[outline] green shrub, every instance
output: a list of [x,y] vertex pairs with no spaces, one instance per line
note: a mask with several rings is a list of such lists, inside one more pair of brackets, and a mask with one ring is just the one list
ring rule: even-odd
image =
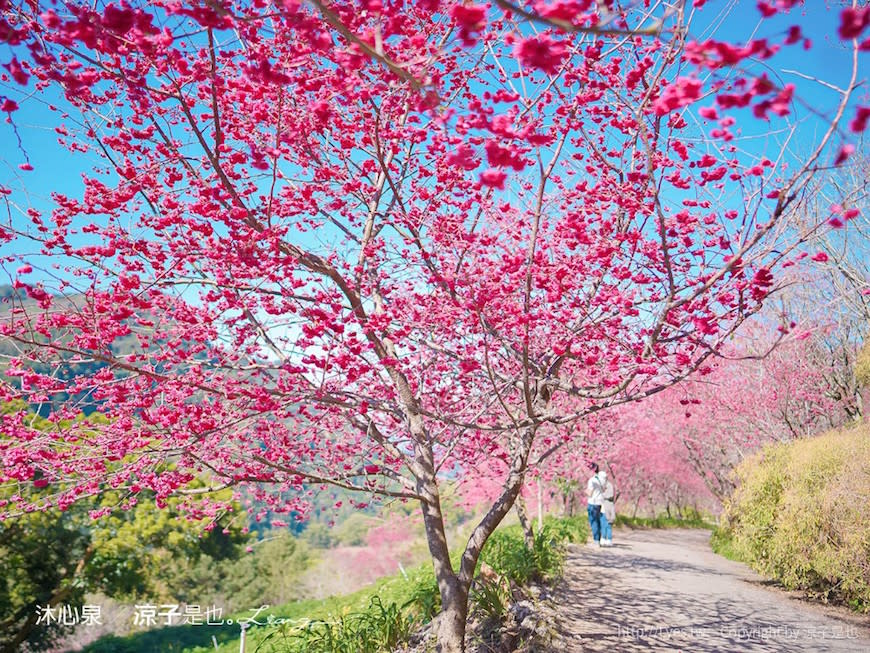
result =
[[411,616],[420,623],[429,623],[441,609],[441,601],[440,592],[432,568],[426,568],[415,581],[409,593],[408,599],[402,604],[402,608],[408,611]]
[[851,429],[770,447],[744,461],[736,470],[737,489],[726,508],[722,530],[716,536],[714,546],[748,562],[759,571],[779,581],[787,588],[804,590],[820,598],[845,602],[860,611],[870,611],[870,455],[870,434],[865,424]]
[[536,568],[532,551],[527,549],[522,538],[517,532],[503,531],[497,531],[491,535],[483,549],[481,559],[500,575],[519,585],[525,585],[536,573]]
[[544,526],[562,542],[567,542],[580,543],[585,542],[589,534],[589,526],[587,516],[583,516],[561,517],[563,518],[551,517],[544,518]]
[[727,526],[721,526],[713,529],[710,541],[711,547],[714,552],[728,559],[741,562],[749,562],[740,550],[735,546],[733,532]]
[[565,559],[565,545],[568,539],[562,531],[554,528],[549,524],[545,524],[540,533],[535,534],[533,545],[533,558],[539,579],[557,578],[561,576]]
[[632,517],[620,514],[616,518],[614,526],[624,526],[632,529],[641,528],[713,528],[714,524],[711,520],[699,511],[692,509],[688,509],[683,512],[683,517],[670,517],[666,515],[659,515],[653,518],[641,517]]
[[586,539],[587,527],[584,519],[577,517],[561,519],[546,519],[542,530],[534,535],[534,543],[531,550],[527,548],[518,527],[510,527],[496,531],[488,540],[481,555],[482,560],[500,574],[516,585],[525,585],[531,582],[538,582],[555,578],[561,574],[565,556],[565,544],[569,542],[578,542]]
[[505,617],[512,597],[509,584],[503,576],[493,578],[482,578],[476,579],[471,591],[471,608],[490,621],[499,622]]
[[[247,650],[260,653],[345,652],[389,651],[397,648],[418,626],[431,620],[441,610],[440,596],[431,565],[424,564],[403,574],[381,579],[371,586],[350,595],[319,600],[298,601],[277,606],[269,612],[287,623],[253,628],[247,632]],[[484,560],[503,575],[500,586],[481,591],[480,581],[473,592],[471,608],[503,615],[510,601],[511,583],[522,584],[533,578],[545,578],[557,575],[561,568],[564,542],[585,540],[587,532],[585,520],[578,517],[569,519],[546,519],[544,529],[536,538],[536,544],[530,552],[525,548],[520,530],[515,525],[498,530],[484,550]],[[233,653],[239,649],[238,625],[211,628],[178,626],[156,629],[123,637],[104,638],[87,647],[87,651],[154,653],[172,651],[187,653],[214,653],[209,637],[214,633],[219,644],[218,653]],[[235,622],[251,613],[230,614]],[[453,563],[458,564],[459,552],[455,552]],[[303,546],[292,554],[309,551]],[[285,551],[276,544],[276,552]]]
[[407,640],[413,623],[395,602],[384,603],[378,596],[373,596],[366,610],[356,613],[342,614],[331,620],[311,620],[300,626],[279,628],[262,640],[255,650],[264,653],[274,651],[284,653],[375,653],[392,650]]

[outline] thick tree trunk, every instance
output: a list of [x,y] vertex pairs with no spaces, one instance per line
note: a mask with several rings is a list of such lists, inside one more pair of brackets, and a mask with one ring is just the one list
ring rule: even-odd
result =
[[515,510],[517,514],[523,533],[526,548],[531,551],[534,546],[534,535],[530,521],[527,514],[524,501],[521,496],[518,496],[514,504]]
[[431,556],[442,605],[441,611],[433,624],[435,634],[437,639],[436,646],[437,653],[464,653],[465,649],[464,644],[468,606],[468,598],[472,575],[461,575],[456,573],[452,566],[440,502],[440,495],[431,447],[418,441],[415,451],[415,471],[417,479],[417,490],[421,498],[421,507],[428,548]]
[[442,609],[436,620],[435,631],[437,639],[436,650],[440,653],[465,653],[465,635],[468,611],[468,588],[455,577],[445,587],[441,589]]
[[430,552],[432,556],[435,574],[441,600],[442,608],[434,623],[434,631],[436,635],[436,652],[441,653],[465,653],[464,643],[468,608],[468,598],[471,581],[462,579],[454,572],[449,556],[449,551],[437,494],[435,500],[423,503],[424,523]]
[[436,636],[436,652],[441,653],[465,653],[464,643],[468,610],[468,599],[472,576],[462,577],[455,573],[451,563],[437,491],[437,486],[433,477],[432,484],[436,492],[428,492],[427,496],[429,500],[423,503],[424,522],[429,549],[432,556],[442,607],[434,622],[433,629]]
[[437,482],[434,473],[422,481],[418,477],[418,485],[424,498],[421,505],[428,547],[433,561],[433,565],[442,605],[441,611],[433,624],[437,640],[436,649],[439,653],[465,653],[464,642],[468,608],[467,604],[471,578],[465,579],[456,574],[451,564],[441,508]]

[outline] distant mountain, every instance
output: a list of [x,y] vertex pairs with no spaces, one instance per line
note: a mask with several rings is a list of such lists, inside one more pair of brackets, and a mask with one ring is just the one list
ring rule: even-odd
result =
[[[82,375],[91,375],[106,367],[107,363],[100,361],[74,362],[57,363],[57,356],[52,363],[33,361],[21,344],[10,339],[0,337],[0,376],[6,368],[10,359],[15,357],[30,358],[30,368],[41,374],[52,374],[60,380],[67,381]],[[0,321],[13,319],[13,310],[23,308],[30,314],[38,313],[43,310],[38,303],[10,285],[0,285]],[[99,402],[91,398],[87,392],[71,395],[65,392],[53,395],[50,402],[32,405],[32,410],[45,417],[62,404],[72,401],[76,403],[81,411],[87,415],[98,409]],[[117,339],[112,345],[111,350],[114,355],[119,356],[142,351],[134,335]],[[79,308],[86,304],[84,295],[77,294],[61,297],[57,295],[55,301]],[[7,377],[3,380],[19,389],[21,380],[17,377]],[[60,355],[61,361],[66,356]]]
[[0,301],[4,301],[13,297],[20,293],[11,285],[5,284],[7,285],[0,285]]

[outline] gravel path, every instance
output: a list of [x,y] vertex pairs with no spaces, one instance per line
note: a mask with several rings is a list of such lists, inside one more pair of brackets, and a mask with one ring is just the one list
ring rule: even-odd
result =
[[870,619],[841,610],[803,602],[796,593],[786,593],[766,583],[746,566],[718,556],[710,551],[708,531],[682,530],[624,530],[614,533],[614,547],[606,549],[575,546],[569,550],[565,578],[557,593],[564,644],[559,653],[663,651],[690,651],[699,653],[752,652],[870,652]]

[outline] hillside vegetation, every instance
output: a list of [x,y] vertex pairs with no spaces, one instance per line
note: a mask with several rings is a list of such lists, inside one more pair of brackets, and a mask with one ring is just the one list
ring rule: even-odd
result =
[[[258,615],[254,609],[231,614],[231,623],[220,626],[176,626],[159,628],[122,637],[105,637],[85,647],[81,653],[163,653],[167,651],[182,653],[234,653],[239,650],[239,624],[250,619],[245,650],[263,653],[373,653],[398,649],[427,632],[425,627],[440,609],[440,599],[431,565],[424,563],[399,574],[384,577],[369,586],[350,594],[315,600],[294,601],[275,606]],[[503,627],[510,622],[512,604],[519,600],[531,601],[526,592],[530,584],[551,583],[559,579],[565,560],[565,545],[570,542],[583,542],[589,533],[583,517],[561,518],[546,517],[543,530],[536,532],[533,549],[526,549],[519,525],[504,526],[494,533],[481,555],[486,571],[477,576],[471,597],[472,637],[490,650],[501,640]],[[514,623],[512,628],[507,628],[515,639],[522,633]],[[524,632],[525,636],[533,639],[536,633]],[[458,558],[459,551],[453,551],[454,563]]]
[[747,562],[760,572],[781,582],[786,588],[803,590],[826,601],[844,602],[857,611],[870,612],[870,428],[866,423],[852,428],[769,447],[743,461],[736,471],[737,490],[726,507],[723,526],[713,539],[717,549]]

